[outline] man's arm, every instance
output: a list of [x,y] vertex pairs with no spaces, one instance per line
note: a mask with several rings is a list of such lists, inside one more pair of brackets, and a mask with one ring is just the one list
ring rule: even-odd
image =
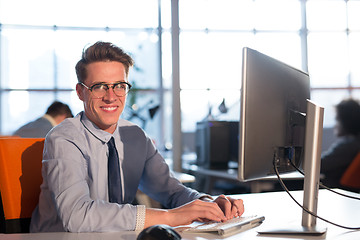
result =
[[146,193],[154,199],[161,202],[165,206],[172,209],[168,210],[154,209],[146,209],[145,227],[156,224],[166,224],[172,226],[188,224],[196,220],[203,221],[209,220],[222,221],[241,215],[244,211],[242,200],[236,200],[222,195],[214,200],[208,195],[201,194],[193,189],[188,188],[183,185],[176,179],[170,175],[168,166],[160,154],[156,150],[151,141],[148,141],[148,158],[145,165],[142,181],[140,182],[141,190]]
[[147,227],[156,224],[166,224],[170,226],[174,226],[185,225],[190,224],[195,221],[225,221],[234,217],[240,216],[244,213],[244,208],[243,201],[235,199],[222,195],[213,201],[211,199],[203,200],[198,199],[174,209],[167,210],[155,209],[146,209],[145,227]]

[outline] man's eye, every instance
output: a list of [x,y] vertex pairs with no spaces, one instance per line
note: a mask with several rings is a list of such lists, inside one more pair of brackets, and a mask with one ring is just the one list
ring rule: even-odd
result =
[[120,83],[121,84],[116,84],[115,88],[118,89],[126,89],[126,84]]
[[93,90],[97,91],[95,90],[100,90],[105,89],[105,86],[102,84],[97,84],[99,85],[95,85],[93,86]]

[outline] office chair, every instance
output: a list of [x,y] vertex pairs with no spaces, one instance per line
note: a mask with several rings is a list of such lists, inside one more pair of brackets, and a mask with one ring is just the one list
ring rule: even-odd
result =
[[0,138],[0,190],[2,207],[0,205],[0,232],[7,233],[29,232],[29,226],[32,213],[38,203],[40,188],[42,182],[41,169],[42,155],[44,143],[44,138]]
[[348,187],[355,190],[360,191],[360,152],[359,152],[351,163],[346,170],[340,180],[341,185]]

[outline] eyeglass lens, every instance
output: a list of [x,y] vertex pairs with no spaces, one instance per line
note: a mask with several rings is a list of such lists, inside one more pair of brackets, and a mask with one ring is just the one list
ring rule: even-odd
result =
[[125,96],[128,92],[129,90],[129,86],[125,83],[119,83],[111,84],[111,85],[100,83],[102,84],[96,84],[91,87],[94,96],[98,97],[102,97],[106,95],[107,90],[110,88],[112,88],[116,96],[117,95],[119,97]]

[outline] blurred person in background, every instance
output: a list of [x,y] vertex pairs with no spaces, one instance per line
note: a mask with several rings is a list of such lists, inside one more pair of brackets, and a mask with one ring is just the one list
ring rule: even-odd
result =
[[336,114],[336,123],[334,129],[334,133],[339,139],[331,145],[327,151],[323,152],[321,159],[321,173],[325,176],[321,181],[325,186],[333,188],[340,188],[347,189],[339,183],[342,176],[355,157],[360,151],[360,107],[359,102],[353,99],[345,99],[335,106]]
[[54,101],[48,108],[45,114],[41,117],[24,125],[14,132],[14,136],[33,138],[45,138],[46,135],[52,128],[60,123],[67,118],[73,117],[71,110],[68,105],[58,101]]

